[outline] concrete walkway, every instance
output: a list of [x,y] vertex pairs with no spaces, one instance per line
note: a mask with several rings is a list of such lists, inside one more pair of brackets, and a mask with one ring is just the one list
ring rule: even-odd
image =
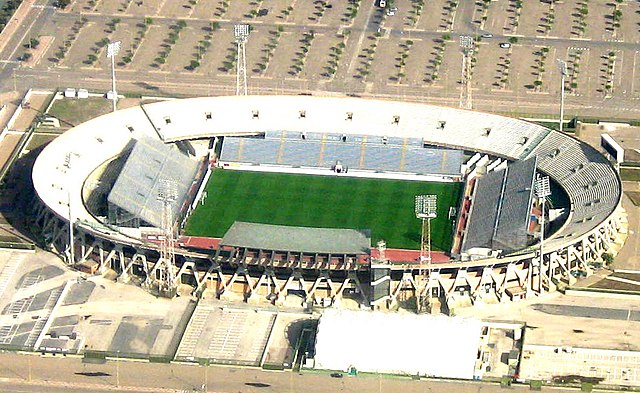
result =
[[[640,231],[640,207],[634,206],[629,197],[625,194],[623,198],[622,204],[628,215],[628,236],[625,243],[616,257],[612,269],[618,269],[640,271],[640,237],[638,232]],[[624,191],[640,191],[640,183],[634,182],[624,182],[623,187]]]

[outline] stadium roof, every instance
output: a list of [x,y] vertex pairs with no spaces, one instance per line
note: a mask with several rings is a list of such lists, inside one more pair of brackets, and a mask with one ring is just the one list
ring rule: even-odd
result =
[[530,218],[536,162],[535,157],[530,159],[511,163],[504,169],[496,170],[479,178],[477,184],[466,235],[463,242],[462,252],[465,252],[473,248],[486,248],[509,251],[523,248],[527,246],[528,238],[528,226]]
[[220,243],[223,246],[228,246],[255,249],[342,255],[347,254],[368,254],[371,244],[371,240],[368,233],[351,229],[338,229],[285,226],[242,222],[235,222],[229,229]]
[[159,197],[160,193],[168,195],[177,202],[172,203],[172,212],[174,220],[178,219],[181,206],[192,184],[198,168],[198,162],[182,153],[174,144],[166,144],[156,139],[145,138],[135,142],[133,149],[108,196],[108,202],[151,225],[162,228],[163,203]]
[[371,312],[327,309],[320,318],[316,340],[315,368],[329,370],[346,370],[350,367],[354,367],[359,371],[414,375],[418,374],[448,378],[473,379],[477,353],[480,344],[481,328],[481,320],[440,316]]
[[536,158],[525,160],[517,161],[508,166],[506,181],[503,194],[504,199],[500,208],[500,217],[494,239],[494,248],[498,249],[509,250],[521,249],[527,245],[528,241],[528,230],[531,214],[531,209],[533,198],[534,181],[536,168]]

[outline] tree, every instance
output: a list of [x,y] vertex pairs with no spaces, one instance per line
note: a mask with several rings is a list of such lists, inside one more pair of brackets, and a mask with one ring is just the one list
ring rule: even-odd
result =
[[605,263],[605,264],[609,265],[613,264],[614,260],[614,258],[612,254],[608,253],[603,253],[602,256],[602,258]]
[[58,1],[54,2],[54,6],[59,7],[57,8],[63,9],[69,5],[71,1],[72,0],[56,0]]
[[508,41],[512,44],[516,44],[518,42],[518,38],[514,36],[510,37],[509,37]]

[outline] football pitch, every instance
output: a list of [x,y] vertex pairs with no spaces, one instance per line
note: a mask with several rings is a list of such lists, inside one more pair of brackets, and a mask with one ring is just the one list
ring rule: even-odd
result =
[[453,226],[449,216],[449,206],[456,206],[462,189],[462,183],[444,183],[358,178],[339,176],[318,176],[215,169],[206,186],[207,195],[204,205],[200,204],[189,219],[184,234],[194,236],[222,237],[235,221],[306,227],[364,229],[371,229],[372,247],[381,239],[386,241],[389,248],[420,249],[421,225],[414,212],[414,199],[416,195],[438,194],[437,218],[432,220],[432,248],[436,250],[449,251],[451,246]]

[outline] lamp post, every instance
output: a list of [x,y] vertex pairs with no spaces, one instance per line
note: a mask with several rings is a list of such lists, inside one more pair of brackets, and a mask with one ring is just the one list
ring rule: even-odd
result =
[[115,58],[119,52],[121,47],[121,41],[116,41],[114,42],[110,42],[107,46],[107,57],[111,59],[112,77],[112,91],[113,111],[116,112],[117,96],[116,86],[115,71]]
[[565,86],[565,78],[567,75],[567,66],[565,60],[557,59],[558,66],[561,74],[561,95],[560,114],[560,118],[559,131],[563,133],[564,106]]

